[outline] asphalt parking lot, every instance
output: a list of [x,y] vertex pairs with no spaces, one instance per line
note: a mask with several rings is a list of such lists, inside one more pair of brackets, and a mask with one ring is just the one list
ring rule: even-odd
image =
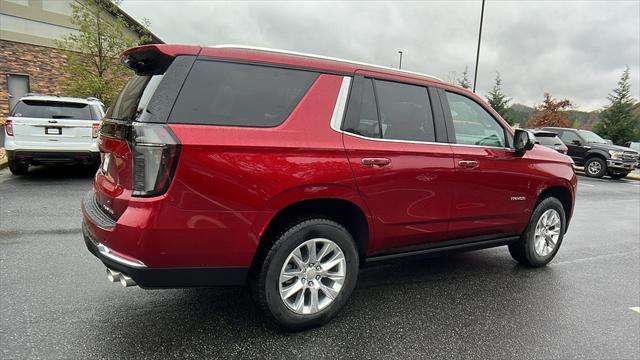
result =
[[12,177],[7,169],[0,171],[0,357],[5,359],[24,358],[104,359],[121,358],[316,358],[478,358],[482,359],[575,358],[638,358],[640,354],[640,314],[629,308],[640,306],[640,181],[580,178],[575,216],[557,258],[546,268],[528,269],[515,264],[504,247],[429,259],[411,259],[362,270],[359,284],[347,306],[334,321],[321,328],[301,333],[288,333],[268,324],[252,303],[246,289],[141,290],[107,282],[103,265],[87,251],[81,238],[79,202],[84,192],[91,188],[92,172],[85,169],[38,167],[24,177]]

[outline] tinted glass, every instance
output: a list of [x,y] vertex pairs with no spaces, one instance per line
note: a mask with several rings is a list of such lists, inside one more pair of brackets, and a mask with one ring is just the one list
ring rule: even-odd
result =
[[91,120],[96,120],[100,118],[98,114],[93,112],[90,105],[81,103],[61,102],[51,101],[29,100],[22,100],[15,105],[12,116],[19,117],[41,118],[54,119],[68,119]]
[[417,141],[435,141],[435,134],[430,105],[429,103],[427,89],[423,87],[392,82],[376,80],[375,83],[377,93],[381,119],[383,138],[390,139]]
[[108,118],[127,121],[135,121],[145,108],[164,75],[144,76],[135,75],[129,80],[120,93],[114,104],[110,108],[106,116]]
[[560,137],[563,142],[568,145],[575,145],[577,144],[573,141],[577,141],[582,142],[581,138],[578,135],[571,131],[565,131],[561,132]]
[[361,110],[357,121],[352,125],[349,124],[345,131],[364,136],[376,138],[380,138],[380,127],[372,80],[370,79],[365,79],[363,85],[361,103]]
[[483,108],[473,100],[464,96],[453,93],[446,92],[455,132],[456,139],[456,143],[461,144],[498,147],[506,147],[505,132],[501,125]]
[[281,124],[289,115],[307,91],[318,75],[313,72],[243,64],[199,60],[194,64],[180,93],[169,119],[169,122],[220,125],[262,127],[272,127]]

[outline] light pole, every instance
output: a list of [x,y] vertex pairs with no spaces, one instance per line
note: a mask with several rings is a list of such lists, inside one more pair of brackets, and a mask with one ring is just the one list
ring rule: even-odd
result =
[[480,51],[481,38],[483,21],[483,17],[485,4],[485,0],[482,0],[481,15],[480,19],[479,34],[478,40],[477,51],[475,67],[474,78],[473,87],[473,91],[475,94],[477,78],[478,70],[479,55]]
[[399,69],[403,68],[402,67],[402,59],[403,51],[398,51],[399,55]]

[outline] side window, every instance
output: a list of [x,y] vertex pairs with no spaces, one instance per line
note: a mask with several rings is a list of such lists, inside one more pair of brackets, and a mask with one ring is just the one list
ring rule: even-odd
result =
[[347,124],[345,131],[363,136],[375,138],[380,138],[380,127],[372,80],[367,78],[368,79],[364,79],[362,93],[360,115],[354,120],[352,124]]
[[435,142],[435,134],[433,120],[427,90],[425,87],[386,81],[376,80],[375,83],[377,94],[380,113],[383,138],[390,139],[416,141],[424,141]]
[[170,123],[180,123],[259,127],[273,127],[283,123],[306,93],[319,74],[314,72],[263,66],[203,60],[197,60],[187,78],[169,118]]
[[474,101],[464,96],[446,91],[446,94],[453,122],[457,144],[478,145],[483,146],[506,147],[505,135],[505,131],[502,127],[487,111]]
[[570,145],[577,145],[573,142],[576,141],[582,142],[579,136],[573,132],[571,131],[563,131],[560,136],[561,139],[565,144]]

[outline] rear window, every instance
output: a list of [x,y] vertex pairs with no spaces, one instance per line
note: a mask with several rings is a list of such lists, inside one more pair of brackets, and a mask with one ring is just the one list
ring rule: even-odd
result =
[[563,145],[562,141],[556,136],[554,134],[553,136],[547,135],[540,135],[536,134],[535,136],[537,141],[541,144],[544,145]]
[[21,100],[16,105],[13,110],[12,116],[17,117],[42,118],[51,119],[68,119],[91,120],[99,120],[101,115],[98,110],[87,104],[79,103],[56,101],[28,100]]
[[118,97],[107,113],[106,117],[113,119],[127,121],[133,121],[138,117],[149,102],[151,97],[158,86],[164,75],[142,76],[134,75],[127,83],[121,91]]
[[286,119],[318,76],[315,72],[254,65],[202,60],[197,60],[191,70],[177,100],[169,118],[171,123],[181,123],[257,127],[271,127],[279,125]]

